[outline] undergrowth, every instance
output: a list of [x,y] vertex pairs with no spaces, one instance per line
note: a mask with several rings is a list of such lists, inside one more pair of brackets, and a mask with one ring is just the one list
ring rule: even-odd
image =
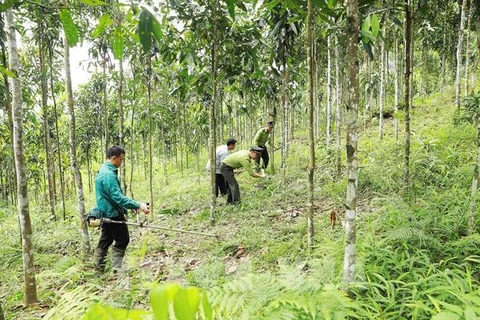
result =
[[[392,122],[385,120],[384,139],[378,139],[378,129],[372,126],[363,131],[359,140],[359,191],[357,225],[357,281],[345,291],[342,283],[344,230],[339,226],[330,229],[328,212],[334,207],[342,220],[345,194],[345,178],[337,176],[331,151],[318,144],[315,177],[315,244],[310,252],[306,249],[307,173],[308,146],[300,140],[293,142],[284,178],[280,169],[268,180],[259,181],[242,174],[238,175],[242,196],[242,206],[223,206],[225,199],[220,199],[214,227],[209,224],[208,175],[196,171],[195,163],[181,173],[169,170],[168,177],[158,177],[154,182],[154,215],[147,218],[150,224],[219,234],[219,240],[186,234],[130,228],[132,240],[128,250],[127,264],[133,269],[128,276],[113,278],[111,274],[99,275],[92,271],[91,260],[83,258],[73,195],[69,200],[67,220],[50,221],[44,204],[32,204],[38,289],[41,303],[34,311],[21,309],[22,291],[22,261],[15,210],[1,207],[0,297],[7,319],[79,319],[95,302],[108,307],[98,307],[88,313],[112,311],[122,315],[123,310],[142,310],[138,315],[154,317],[148,296],[151,284],[175,283],[204,288],[215,319],[473,319],[480,316],[479,278],[480,274],[480,236],[466,234],[474,156],[475,127],[452,113],[453,105],[441,105],[446,97],[438,95],[421,101],[413,114],[411,156],[411,189],[405,195],[402,182],[404,164],[402,135],[395,142]],[[140,171],[135,173],[134,191],[136,199],[146,199],[149,193]],[[91,229],[91,246],[95,246],[99,235],[98,230]],[[87,205],[93,205],[92,192],[86,195]],[[278,167],[280,153],[275,156]]]

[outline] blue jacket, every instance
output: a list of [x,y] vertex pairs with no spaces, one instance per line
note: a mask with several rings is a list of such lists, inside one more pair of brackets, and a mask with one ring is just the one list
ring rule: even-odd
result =
[[97,208],[103,211],[104,217],[109,218],[113,218],[120,215],[119,208],[132,209],[140,209],[140,203],[128,197],[123,194],[118,176],[118,169],[108,161],[102,165],[95,179],[96,199]]

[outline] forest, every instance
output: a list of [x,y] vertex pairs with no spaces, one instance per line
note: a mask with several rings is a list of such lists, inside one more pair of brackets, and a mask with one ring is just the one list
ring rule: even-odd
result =
[[[0,319],[449,319],[478,319],[480,315],[480,239],[478,182],[480,163],[480,96],[476,79],[480,57],[480,0],[184,0],[130,1],[108,0],[6,0],[0,4],[0,180]],[[95,177],[106,160],[107,150],[114,145],[125,149],[125,161],[117,170],[124,195],[149,205],[150,213],[129,211],[130,242],[126,251],[124,272],[117,273],[108,259],[105,273],[94,269],[94,259],[102,228],[88,227],[87,216],[96,205]],[[262,179],[251,178],[246,171],[236,173],[242,196],[241,205],[226,204],[228,198],[216,195],[216,148],[231,138],[238,140],[234,151],[250,149],[256,132],[272,120],[275,124],[269,146],[270,162]],[[80,66],[88,72],[88,79],[81,81]],[[208,160],[212,165],[210,172],[204,168]]]

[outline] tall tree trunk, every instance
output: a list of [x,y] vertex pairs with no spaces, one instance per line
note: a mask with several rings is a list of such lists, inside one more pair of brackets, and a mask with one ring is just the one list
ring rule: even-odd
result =
[[331,41],[331,37],[330,34],[327,38],[327,94],[326,117],[326,144],[327,148],[330,144],[331,138],[331,123],[332,91],[332,82],[331,75],[332,71],[331,62],[332,58]]
[[[4,104],[8,119],[8,124],[10,140],[9,142],[11,147],[12,155],[14,154],[13,137],[13,113],[11,103],[10,88],[8,80],[8,77],[4,76],[3,79],[4,80],[5,104]],[[7,172],[9,179],[12,183],[7,184],[12,187],[10,193],[12,201],[11,200],[12,205],[15,204],[17,186],[16,173],[16,167],[14,158],[10,158],[13,170],[9,172]],[[7,71],[9,68],[7,61],[6,44],[2,41],[1,45],[2,57],[2,65]],[[0,21],[3,25],[3,15],[5,14],[0,14]],[[8,198],[7,201],[8,204]]]
[[380,56],[381,54],[380,63],[380,72],[379,105],[379,138],[383,140],[383,116],[385,96],[385,75],[386,71],[385,52],[385,43],[386,39],[385,24],[382,31],[383,37],[381,41]]
[[22,243],[22,250],[24,281],[24,300],[26,307],[38,302],[37,296],[35,270],[33,250],[33,237],[29,210],[28,183],[26,173],[25,158],[23,152],[24,148],[23,143],[23,132],[22,123],[23,119],[22,100],[22,92],[19,74],[20,67],[15,30],[14,14],[11,8],[6,11],[6,23],[8,47],[8,51],[10,70],[17,76],[11,79],[12,97],[13,129],[13,137],[14,155],[16,168],[17,186],[17,207]]
[[347,53],[349,78],[348,83],[348,100],[346,113],[347,127],[347,139],[346,143],[347,165],[347,184],[345,225],[346,235],[346,241],[344,263],[344,272],[343,279],[346,289],[355,280],[356,254],[356,230],[355,221],[356,217],[358,169],[357,156],[358,128],[357,124],[359,95],[359,71],[358,67],[359,63],[358,54],[359,20],[358,13],[358,0],[347,0],[347,34],[349,38]]
[[[210,156],[209,158],[211,166],[210,171],[210,194],[211,198],[210,209],[210,222],[212,225],[215,221],[216,197],[216,128],[216,124],[217,80],[218,58],[217,45],[218,38],[216,22],[214,20],[212,33],[211,57],[212,61],[211,70],[211,81],[212,91],[211,104],[209,116],[210,129],[209,136],[209,152]],[[216,0],[216,5],[218,5],[218,0]],[[215,12],[213,14],[215,18]]]
[[147,93],[148,115],[148,154],[149,160],[148,158],[149,172],[149,183],[150,203],[149,201],[150,209],[150,213],[153,214],[154,203],[153,192],[153,152],[152,148],[153,132],[152,108],[151,93],[152,67],[151,56],[147,52]]
[[55,184],[53,163],[51,154],[50,129],[49,123],[48,100],[48,92],[47,69],[45,59],[45,51],[46,49],[44,45],[43,34],[43,23],[39,21],[40,35],[38,40],[39,44],[39,54],[41,77],[42,112],[43,114],[43,130],[47,177],[48,185],[48,199],[51,219],[56,221],[55,206]]
[[470,46],[470,37],[471,21],[473,9],[473,5],[472,0],[469,1],[467,0],[468,11],[467,20],[466,38],[465,53],[465,68],[464,72],[465,72],[464,94],[466,96],[468,95],[469,83],[469,64],[470,56],[469,58],[470,52],[469,48]]
[[54,88],[55,88],[54,84],[53,67],[53,47],[49,44],[49,59],[50,81],[50,91],[51,91],[54,110],[56,142],[56,149],[58,156],[57,158],[58,162],[58,167],[60,179],[60,185],[62,202],[63,216],[63,220],[67,219],[66,218],[65,193],[65,189],[64,174],[63,167],[61,159],[61,152],[62,148],[61,148],[59,131],[57,106]]
[[458,40],[456,54],[457,67],[456,70],[456,78],[455,82],[456,90],[455,94],[456,100],[456,105],[458,109],[460,106],[460,99],[461,91],[460,93],[461,83],[461,75],[462,61],[463,41],[464,35],[465,13],[467,4],[467,0],[462,0],[460,20],[460,24],[458,36]]
[[446,33],[444,29],[443,31],[443,41],[441,57],[441,61],[440,80],[440,91],[443,91],[445,80],[445,69],[446,57]]
[[399,95],[399,83],[398,79],[399,75],[399,58],[398,45],[399,47],[398,40],[396,35],[395,33],[394,46],[394,116],[394,132],[395,142],[398,142],[399,126],[399,122],[397,116],[398,111]]
[[341,176],[341,164],[342,166],[341,155],[342,152],[341,139],[342,117],[340,105],[340,89],[341,91],[340,82],[340,74],[338,42],[338,38],[339,37],[335,36],[335,50],[334,48],[335,56],[335,94],[334,98],[335,114],[335,128],[336,148],[337,152],[336,157],[336,162],[337,176]]
[[[477,121],[477,160],[474,167],[473,177],[472,179],[470,207],[468,222],[467,233],[469,235],[473,234],[475,225],[475,215],[477,211],[478,180],[479,179],[480,163],[480,106],[479,106],[476,117]],[[477,17],[476,25],[477,39],[477,53],[480,53],[480,18]],[[476,11],[480,13],[480,0],[475,2]],[[474,68],[473,72],[476,73],[476,69]],[[472,2],[472,6],[474,5]]]
[[[67,103],[70,117],[69,128],[69,144],[71,167],[74,175],[76,187],[78,204],[78,212],[81,229],[80,228],[83,244],[83,248],[85,256],[89,256],[91,249],[89,238],[88,229],[85,217],[85,210],[83,186],[80,168],[78,167],[76,153],[76,138],[75,131],[76,129],[74,104],[72,86],[70,64],[70,57],[68,40],[65,34],[64,37],[64,61],[65,75],[67,99]],[[65,5],[65,0],[62,1]]]
[[306,41],[307,45],[307,93],[308,115],[308,133],[310,148],[310,159],[308,169],[308,210],[307,214],[308,236],[308,247],[310,251],[312,249],[314,234],[313,212],[314,190],[315,151],[314,126],[314,64],[313,41],[313,9],[312,0],[308,0],[307,27],[307,37]]
[[[118,90],[119,124],[119,145],[123,148],[125,148],[124,135],[124,124],[125,120],[123,104],[123,84],[124,80],[123,61],[123,57],[119,61],[119,79]],[[121,166],[120,171],[121,180],[123,184],[123,188],[124,194],[127,194],[126,170],[125,166]],[[130,156],[133,161],[133,155],[131,152]]]
[[[108,100],[107,89],[107,82],[106,67],[108,62],[107,61],[107,56],[105,53],[102,57],[103,62],[102,71],[103,85],[102,89],[103,97],[103,103],[104,113],[103,118],[104,122],[103,126],[104,132],[104,146],[105,150],[104,154],[106,155],[107,151],[108,150],[110,146],[109,123],[109,114],[108,105],[107,98]],[[104,50],[102,47],[100,50]]]
[[404,164],[404,177],[403,175],[405,194],[408,194],[410,181],[410,172],[409,168],[410,154],[410,114],[411,92],[411,86],[412,72],[411,68],[412,60],[412,49],[411,45],[413,40],[412,37],[412,20],[409,1],[408,0],[404,2],[405,19],[405,77],[404,82],[405,80],[405,102],[405,141]]

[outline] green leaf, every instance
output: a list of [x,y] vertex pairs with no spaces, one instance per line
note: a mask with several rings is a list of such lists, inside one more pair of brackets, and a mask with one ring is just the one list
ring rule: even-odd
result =
[[154,17],[153,16],[151,21],[152,23],[152,31],[153,35],[158,43],[160,44],[163,37],[163,34],[161,26],[157,19]]
[[367,16],[362,23],[361,30],[362,38],[362,42],[367,43],[371,40],[369,38],[364,36],[364,34],[370,33],[371,21],[371,17],[369,16]]
[[169,298],[168,289],[164,286],[156,286],[151,290],[149,295],[150,299],[150,303],[156,320],[168,320],[168,310]]
[[435,315],[430,319],[435,320],[454,320],[461,319],[459,318],[461,317],[456,314],[449,312],[444,311]]
[[154,38],[160,45],[163,35],[160,24],[152,13],[146,9],[141,12],[139,19],[139,27],[138,29],[140,41],[143,48],[144,53],[150,51],[152,44]]
[[60,14],[59,14],[62,25],[67,38],[67,41],[70,47],[71,47],[75,46],[78,41],[79,35],[77,27],[72,18],[69,9],[61,9]]
[[3,12],[7,10],[11,7],[19,2],[19,0],[5,0],[4,2],[0,3],[0,12]]
[[151,48],[152,44],[152,25],[151,21],[152,17],[151,13],[148,10],[144,9],[141,13],[139,19],[139,27],[138,29],[140,41],[144,52],[145,53],[149,52]]
[[213,312],[212,307],[211,305],[205,292],[202,292],[201,297],[201,302],[204,315],[205,319],[210,320],[214,319],[213,318]]
[[174,300],[174,311],[175,315],[178,320],[195,320],[195,316],[199,307],[200,302],[200,298],[199,289],[195,287],[191,287],[187,288],[180,288],[176,294]]
[[380,30],[380,26],[378,17],[376,14],[372,14],[371,19],[371,29],[372,33],[375,38],[378,36]]
[[102,6],[107,5],[107,3],[100,0],[79,0],[82,2],[87,5],[92,6]]
[[470,320],[474,320],[478,319],[475,312],[473,308],[469,306],[467,306],[464,311],[465,320],[466,319]]
[[329,9],[333,9],[336,4],[336,0],[328,0],[327,3],[327,5]]
[[0,73],[1,73],[11,78],[17,78],[17,75],[15,73],[8,69],[2,66],[0,66]]
[[110,14],[106,13],[99,18],[99,22],[98,24],[92,33],[92,37],[97,38],[101,35],[105,34],[107,27],[111,25],[114,21],[110,16]]
[[233,20],[235,19],[235,4],[236,0],[225,0],[227,4],[228,10],[230,15]]
[[124,43],[124,39],[121,26],[117,26],[115,29],[113,36],[113,42],[112,44],[114,57],[119,60],[122,60],[123,58]]

